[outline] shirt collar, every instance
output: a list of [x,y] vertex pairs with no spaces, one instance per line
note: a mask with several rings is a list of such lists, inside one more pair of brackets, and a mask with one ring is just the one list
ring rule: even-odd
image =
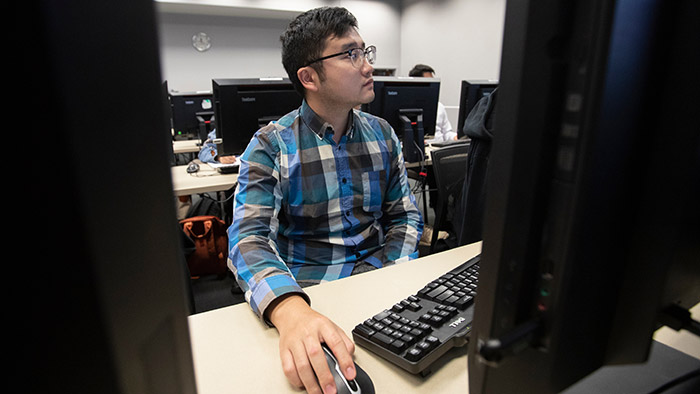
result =
[[[321,139],[323,139],[326,131],[330,128],[334,132],[332,125],[326,122],[318,115],[312,109],[303,99],[300,111],[300,116],[304,124],[315,134]],[[350,138],[353,136],[353,126],[355,122],[355,113],[352,109],[349,114],[349,118],[346,133],[347,137]]]

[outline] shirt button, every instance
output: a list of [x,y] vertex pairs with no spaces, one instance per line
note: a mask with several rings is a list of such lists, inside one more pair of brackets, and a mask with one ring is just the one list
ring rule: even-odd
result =
[[345,178],[344,179],[343,177],[342,182],[344,185],[347,181],[347,179]]
[[345,211],[345,215],[348,216],[350,216],[351,211],[350,213],[350,211]]

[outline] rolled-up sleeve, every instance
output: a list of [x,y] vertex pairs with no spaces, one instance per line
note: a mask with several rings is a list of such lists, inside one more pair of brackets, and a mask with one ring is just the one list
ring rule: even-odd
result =
[[281,197],[279,177],[279,148],[274,138],[269,138],[271,132],[265,132],[266,128],[257,133],[242,156],[239,172],[237,189],[235,193],[232,223],[228,230],[229,242],[228,266],[234,274],[239,285],[244,292],[246,300],[257,315],[267,324],[272,324],[264,319],[266,308],[277,298],[288,293],[297,293],[310,303],[309,298],[299,286],[284,261],[280,258],[275,241],[277,228],[277,218],[281,204]]

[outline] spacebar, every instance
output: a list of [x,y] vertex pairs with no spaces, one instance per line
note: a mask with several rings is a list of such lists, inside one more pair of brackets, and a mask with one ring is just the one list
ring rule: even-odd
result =
[[393,341],[394,339],[380,332],[376,332],[370,339],[371,341],[376,343],[377,344],[388,349]]

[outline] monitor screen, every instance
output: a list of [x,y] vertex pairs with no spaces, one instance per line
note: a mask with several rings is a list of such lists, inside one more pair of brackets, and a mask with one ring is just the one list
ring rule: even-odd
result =
[[382,77],[376,76],[374,80],[375,99],[362,107],[364,111],[385,119],[392,127],[402,143],[404,158],[406,162],[424,161],[424,137],[435,133],[440,84],[440,80],[435,78],[393,77]]
[[489,95],[498,85],[498,80],[463,80],[461,83],[457,130],[459,138],[460,137],[464,136],[464,124],[467,117],[473,108],[480,99]]
[[287,78],[260,78],[258,79],[216,79],[212,80],[214,102],[217,124],[216,133],[218,154],[222,156],[229,155],[241,155],[257,130],[271,121],[275,121],[290,112],[301,106],[302,98]]
[[684,312],[700,300],[700,135],[697,131],[699,53],[688,38],[700,36],[697,21],[690,17],[693,2],[625,1],[534,2],[509,2],[506,9],[502,65],[491,155],[489,161],[480,274],[468,360],[470,393],[554,393],[586,380],[604,366],[639,365],[649,358],[654,331],[675,311]]
[[205,140],[208,133],[215,128],[214,119],[214,113],[211,92],[207,91],[205,92],[196,92],[170,93],[171,119],[173,130],[173,139],[178,140],[189,140],[194,139]]

